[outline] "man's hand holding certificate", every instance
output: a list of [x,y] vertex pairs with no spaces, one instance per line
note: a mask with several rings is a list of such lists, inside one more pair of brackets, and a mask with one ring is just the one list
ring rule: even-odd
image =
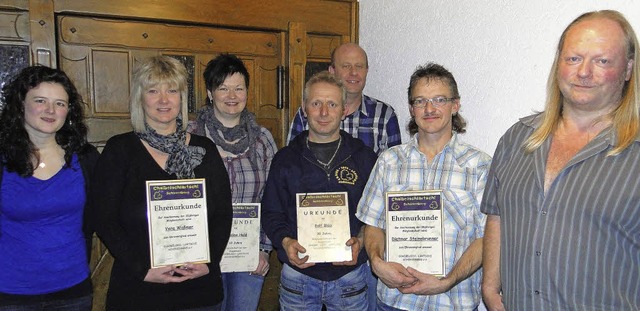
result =
[[442,196],[441,191],[408,191],[406,192],[388,192],[386,198],[387,209],[386,222],[387,226],[386,233],[386,243],[387,261],[400,263],[404,266],[413,268],[423,273],[439,276],[445,275],[444,256],[444,240]]
[[353,260],[351,246],[359,242],[351,240],[349,220],[348,198],[346,192],[336,192],[332,193],[311,193],[297,194],[297,211],[298,239],[296,243],[302,248],[297,248],[301,259],[308,256],[307,263],[333,262],[348,262]]

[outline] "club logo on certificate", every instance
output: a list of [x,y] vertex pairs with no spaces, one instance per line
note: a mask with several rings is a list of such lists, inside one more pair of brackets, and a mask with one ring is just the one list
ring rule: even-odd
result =
[[438,190],[418,191],[388,192],[386,196],[386,254],[388,262],[397,262],[406,267],[411,267],[425,273],[440,276],[445,275],[444,256],[444,238],[442,192]]

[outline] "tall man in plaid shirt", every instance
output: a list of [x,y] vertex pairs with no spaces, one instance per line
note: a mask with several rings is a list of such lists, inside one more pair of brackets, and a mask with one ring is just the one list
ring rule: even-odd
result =
[[[474,310],[480,303],[480,273],[476,273],[482,262],[482,243],[486,216],[480,212],[480,204],[491,160],[490,156],[472,146],[462,142],[458,134],[464,133],[466,124],[459,114],[460,98],[455,80],[452,74],[440,65],[430,63],[417,69],[411,77],[408,92],[411,118],[408,129],[413,136],[410,142],[391,148],[380,155],[366,186],[358,206],[356,216],[366,224],[364,238],[365,247],[370,259],[372,269],[379,279],[377,290],[378,310]],[[445,276],[440,278],[394,262],[385,261],[385,230],[386,226],[385,203],[385,193],[391,191],[406,191],[411,190],[440,190],[443,198],[444,252]]]
[[[332,53],[329,71],[342,81],[347,91],[346,108],[346,116],[341,123],[341,129],[360,139],[378,155],[384,150],[401,143],[401,135],[397,117],[392,107],[385,103],[369,96],[363,95],[363,90],[365,86],[368,70],[368,61],[366,53],[361,47],[354,43],[346,43],[336,48]],[[308,129],[308,121],[300,108],[296,114],[291,125],[288,140],[290,142],[303,131]]]

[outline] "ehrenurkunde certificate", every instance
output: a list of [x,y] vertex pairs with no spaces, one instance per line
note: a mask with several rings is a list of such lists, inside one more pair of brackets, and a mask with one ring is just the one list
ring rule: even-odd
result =
[[205,179],[183,179],[177,180],[146,181],[147,207],[151,261],[152,268],[170,265],[178,265],[186,263],[210,263],[209,239],[208,230],[205,183]]
[[429,190],[427,191],[417,191],[387,192],[386,197],[386,254],[388,262],[397,262],[406,267],[411,267],[421,272],[438,276],[443,276],[445,272],[444,259],[444,238],[442,192],[438,190]]

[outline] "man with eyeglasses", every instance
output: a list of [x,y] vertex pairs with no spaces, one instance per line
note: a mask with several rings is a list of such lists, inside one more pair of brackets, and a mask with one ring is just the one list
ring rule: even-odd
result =
[[[379,156],[358,206],[357,217],[365,223],[365,246],[374,272],[378,277],[378,310],[474,310],[481,302],[479,269],[482,257],[482,245],[485,217],[480,211],[480,203],[491,160],[490,156],[474,147],[461,141],[459,135],[465,132],[466,123],[459,113],[460,99],[456,82],[452,74],[439,64],[429,63],[418,68],[411,77],[408,95],[411,118],[408,128],[413,137],[410,142],[391,148]],[[444,277],[437,277],[391,261],[386,261],[385,252],[387,221],[386,217],[385,194],[391,191],[411,191],[415,190],[432,190],[443,198],[443,221]]]
[[640,104],[640,46],[635,32],[624,16],[617,11],[603,10],[582,14],[567,26],[560,37],[547,85],[547,99],[544,112],[522,118],[503,135],[496,149],[482,203],[482,211],[488,214],[484,242],[483,277],[483,298],[489,310],[640,310],[640,114],[638,108]]
[[[390,147],[401,144],[401,135],[397,117],[392,107],[381,101],[363,94],[368,72],[368,61],[366,53],[361,47],[354,43],[346,43],[333,50],[331,57],[331,64],[328,70],[344,83],[347,93],[345,106],[346,116],[341,124],[341,129],[349,133],[354,137],[361,140],[378,154]],[[291,125],[288,137],[289,143],[300,133],[308,128],[308,121],[304,115],[301,107],[296,114]]]
[[[309,129],[296,137],[293,142],[276,153],[272,162],[262,202],[262,227],[277,251],[278,257],[283,263],[280,284],[280,304],[282,310],[299,310],[320,311],[324,305],[327,311],[358,310],[367,310],[369,304],[367,288],[367,282],[370,276],[366,253],[363,249],[362,224],[355,216],[356,208],[369,175],[377,157],[374,152],[361,141],[340,130],[340,121],[344,117],[346,92],[341,82],[326,70],[313,76],[306,84],[303,93],[303,110],[309,122]],[[335,231],[348,229],[350,238],[343,241],[335,240],[341,246],[350,246],[351,252],[350,261],[334,262],[316,262],[312,254],[307,254],[307,248],[314,246],[312,242],[299,242],[299,232],[315,226],[298,222],[297,213],[303,204],[297,202],[297,195],[303,197],[330,194],[339,195],[345,191],[347,195],[348,215],[348,227],[337,225],[327,219],[322,227]],[[327,237],[320,232],[315,244]]]

